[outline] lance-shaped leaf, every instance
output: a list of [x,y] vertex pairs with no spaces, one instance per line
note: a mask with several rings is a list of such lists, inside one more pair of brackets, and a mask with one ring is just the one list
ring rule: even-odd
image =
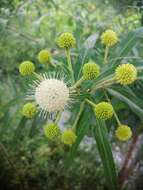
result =
[[118,45],[118,46],[115,50],[114,52],[113,50],[113,55],[112,59],[113,57],[116,58],[111,61],[110,62],[111,66],[112,64],[115,65],[116,65],[120,63],[120,62],[123,58],[124,57],[128,55],[128,52],[129,54],[134,46],[135,48],[135,44],[136,46],[139,41],[140,43],[141,38],[143,38],[143,27],[139,28],[129,33],[122,39]]
[[118,190],[118,182],[117,177],[116,170],[115,166],[111,149],[110,144],[108,140],[108,134],[106,126],[104,121],[98,120],[97,118],[97,123],[95,127],[94,128],[94,134],[97,145],[98,150],[101,158],[104,169],[104,173],[106,181],[107,186],[109,190]]
[[[142,117],[143,119],[143,110],[139,105],[139,104],[135,103],[138,101],[134,102],[136,101],[130,96],[132,95],[128,96],[130,95],[126,96],[128,95],[125,96],[123,93],[122,91],[122,93],[117,91],[110,88],[110,90],[108,87],[107,91],[113,96],[117,98],[123,102],[125,102],[136,115],[142,120],[143,120]],[[137,97],[136,99],[138,100]]]

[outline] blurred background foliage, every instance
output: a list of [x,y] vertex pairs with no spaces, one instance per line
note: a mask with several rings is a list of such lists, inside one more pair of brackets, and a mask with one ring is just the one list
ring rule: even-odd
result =
[[[47,140],[43,135],[42,128],[43,122],[39,118],[31,120],[27,120],[21,116],[21,108],[24,102],[25,94],[29,80],[27,77],[25,81],[18,75],[18,67],[20,62],[27,59],[33,61],[36,65],[37,71],[43,71],[44,67],[37,63],[37,55],[40,50],[47,47],[53,54],[54,60],[59,62],[64,61],[63,56],[56,46],[56,40],[58,35],[65,31],[73,32],[77,40],[77,51],[73,52],[73,56],[77,62],[86,62],[90,57],[102,63],[101,57],[97,55],[104,53],[100,49],[98,35],[107,28],[111,28],[116,31],[121,38],[133,30],[143,25],[143,4],[142,0],[103,0],[102,2],[98,0],[29,0],[1,0],[0,3],[0,140],[3,144],[0,144],[0,189],[18,189],[24,184],[26,190],[35,189],[33,190],[42,189],[66,190],[73,189],[73,185],[75,190],[95,189],[100,190],[104,189],[104,180],[103,173],[99,157],[94,143],[90,137],[86,137],[80,146],[75,161],[69,169],[65,168],[64,161],[68,150],[65,148],[57,149],[58,145],[48,144]],[[115,147],[114,143],[114,139],[111,138],[113,142],[113,149],[116,153],[117,167],[120,167],[124,153],[126,150],[127,145],[123,144]],[[133,48],[133,55],[139,58],[143,56],[142,49],[143,45],[139,43],[139,46]],[[90,45],[87,43],[95,40],[97,45],[93,44],[94,50],[87,54],[83,53],[83,47]],[[131,122],[135,123],[139,120],[130,112],[125,111],[125,114],[121,116],[125,121],[129,115]],[[143,189],[139,179],[143,174],[141,161],[140,173],[138,170],[138,179],[140,183],[136,182],[136,187],[130,184],[130,188]],[[138,95],[142,97],[142,83],[137,87],[139,88]],[[121,103],[117,105],[122,107],[126,106]],[[77,53],[80,53],[80,57],[77,57]]]

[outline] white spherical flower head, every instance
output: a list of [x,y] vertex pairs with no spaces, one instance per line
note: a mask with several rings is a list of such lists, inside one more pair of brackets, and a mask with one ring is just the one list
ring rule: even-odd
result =
[[46,80],[41,81],[37,87],[36,86],[35,95],[35,100],[37,104],[38,104],[40,108],[48,112],[54,112],[58,111],[62,109],[66,106],[69,99],[69,89],[66,84],[62,81],[57,79],[44,79]]

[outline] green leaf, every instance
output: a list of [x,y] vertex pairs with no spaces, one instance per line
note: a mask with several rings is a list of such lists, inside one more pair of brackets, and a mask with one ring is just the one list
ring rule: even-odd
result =
[[97,124],[94,128],[94,134],[97,145],[98,150],[101,158],[104,169],[104,174],[106,179],[106,183],[108,187],[109,190],[117,190],[118,188],[118,183],[116,171],[115,166],[111,149],[110,144],[108,140],[108,134],[106,126],[104,121],[103,121],[96,119],[97,123]]
[[28,120],[27,118],[23,116],[20,121],[15,131],[14,137],[13,141],[18,142],[20,139],[21,141],[22,135],[23,137],[23,132],[25,128],[26,124]]
[[99,34],[95,33],[91,35],[86,39],[86,42],[85,40],[84,45],[85,49],[90,49],[94,48],[96,42],[99,36]]
[[45,120],[42,120],[37,114],[33,119],[32,124],[31,122],[31,126],[29,132],[29,137],[31,138],[35,138],[33,137],[39,133],[39,129],[42,128],[43,124],[44,126]]
[[[123,93],[117,91],[110,88],[108,88],[107,91],[113,96],[126,103],[137,116],[142,120],[143,120],[143,109],[133,100],[135,99],[131,99],[131,95],[129,96],[126,95],[126,96],[122,94]],[[137,100],[137,97],[136,98]]]
[[128,55],[128,54],[137,43],[140,42],[141,38],[143,38],[143,27],[142,27],[140,28],[139,28],[133,31],[128,34],[122,39],[118,45],[118,46],[115,50],[112,55],[113,55],[114,58],[118,58],[120,59],[116,59],[110,62],[111,66],[112,64],[116,65],[119,64],[121,60],[122,60],[124,56]]
[[77,150],[82,140],[87,132],[88,128],[89,129],[91,117],[91,111],[90,113],[88,108],[86,109],[85,109],[83,113],[82,113],[80,118],[78,122],[76,133],[77,137],[76,141],[72,146],[69,153],[67,161],[67,165],[70,165],[77,152]]

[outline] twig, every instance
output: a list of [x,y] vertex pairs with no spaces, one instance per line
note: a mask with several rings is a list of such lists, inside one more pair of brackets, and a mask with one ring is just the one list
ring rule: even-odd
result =
[[122,186],[129,175],[129,169],[128,171],[129,165],[129,163],[131,159],[133,152],[133,151],[136,146],[136,144],[138,140],[138,135],[135,135],[133,138],[127,154],[122,168],[119,174],[119,181],[121,186]]

